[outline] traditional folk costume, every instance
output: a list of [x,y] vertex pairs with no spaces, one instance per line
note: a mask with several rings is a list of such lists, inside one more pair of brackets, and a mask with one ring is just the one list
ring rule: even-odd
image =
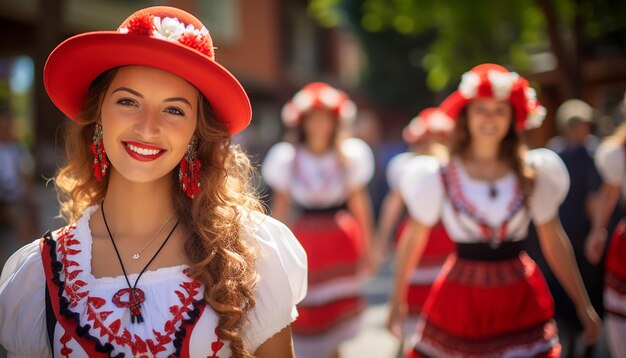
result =
[[[0,342],[13,357],[49,357],[51,353],[56,357],[231,357],[228,342],[222,341],[215,333],[219,315],[203,301],[204,285],[188,276],[186,265],[167,267],[144,272],[137,285],[146,295],[141,307],[143,323],[130,323],[133,318],[130,309],[116,305],[114,296],[127,285],[124,276],[95,278],[91,273],[92,241],[88,218],[99,208],[95,206],[87,209],[77,222],[55,231],[17,251],[5,264],[0,281]],[[249,351],[255,352],[257,347],[292,322],[297,316],[295,305],[305,294],[306,256],[289,230],[278,221],[259,213],[253,213],[248,219],[246,240],[260,249],[255,269],[261,278],[255,289],[256,306],[248,315],[250,322],[243,331],[243,339]],[[133,283],[138,275],[132,274],[127,276]]]
[[[89,223],[91,215],[99,210],[96,205],[86,209],[76,222],[53,232],[17,251],[5,264],[0,280],[0,343],[14,357],[231,357],[230,343],[216,336],[219,315],[204,300],[205,285],[189,276],[187,264],[146,271],[148,263],[140,274],[126,274],[120,257],[124,276],[95,278],[92,273],[92,236]],[[212,41],[206,28],[192,15],[172,7],[153,7],[138,11],[125,20],[117,31],[99,31],[78,35],[63,42],[49,57],[44,72],[45,86],[53,102],[69,117],[76,120],[80,112],[87,89],[96,76],[112,68],[133,64],[159,68],[190,81],[211,104],[218,119],[234,134],[245,128],[252,117],[249,101],[239,82],[214,59]],[[242,239],[258,249],[255,267],[259,280],[254,289],[256,306],[246,315],[250,322],[242,329],[242,338],[247,350],[253,352],[263,343],[292,322],[297,316],[296,305],[306,294],[306,255],[292,233],[283,224],[258,212],[246,212],[242,209]],[[193,201],[199,181],[191,175],[200,162],[197,158],[189,161],[184,173],[182,160],[180,166],[181,188]],[[100,181],[108,165],[101,143],[96,143],[97,125],[94,134],[94,175]]]
[[[609,242],[605,267],[605,279],[604,300],[605,316],[604,323],[606,330],[608,344],[611,354],[616,357],[626,356],[626,256],[626,220],[622,219],[616,228]],[[622,196],[626,195],[626,155],[624,146],[609,142],[603,142],[599,147],[595,156],[596,165],[604,181],[609,184],[622,187]]]
[[[453,156],[444,167],[435,158],[425,157],[412,159],[400,183],[400,189],[411,216],[425,225],[433,226],[440,220],[457,247],[456,255],[451,256],[433,287],[423,309],[417,329],[417,343],[407,356],[454,357],[557,357],[560,349],[556,326],[553,320],[553,300],[541,273],[533,261],[521,248],[531,219],[537,224],[542,224],[556,217],[559,205],[567,193],[569,182],[566,168],[556,154],[543,148],[528,152],[524,160],[535,169],[536,174],[532,196],[525,199],[516,175],[512,172],[492,182],[473,179],[467,173],[460,158]],[[475,96],[511,100],[519,129],[529,126],[528,116],[540,109],[525,80],[499,66],[483,64],[464,75],[458,91],[441,105],[453,118],[457,118],[459,111]]]
[[[411,274],[406,300],[409,314],[405,331],[412,334],[419,315],[433,283],[439,274],[444,263],[449,254],[454,252],[455,245],[450,239],[441,223],[437,223],[432,229],[426,245],[417,266]],[[427,108],[419,113],[403,130],[403,139],[410,145],[415,144],[427,135],[440,136],[446,136],[454,125],[450,118],[438,108]],[[390,191],[399,190],[400,178],[408,162],[417,155],[411,152],[397,154],[389,163],[386,175]],[[409,218],[405,217],[400,223],[396,232],[396,242],[400,238]]]
[[[309,274],[307,296],[298,306],[299,318],[292,324],[296,357],[327,357],[344,341],[356,335],[360,327],[361,314],[364,310],[362,264],[365,244],[359,223],[345,207],[350,191],[365,187],[373,176],[374,166],[373,152],[361,139],[351,138],[343,141],[339,149],[340,153],[334,150],[318,155],[311,153],[304,144],[293,145],[285,142],[274,145],[268,153],[262,167],[263,178],[272,189],[288,194],[298,212],[298,217],[291,228],[307,253]],[[303,88],[283,109],[283,119],[286,125],[296,125],[306,112],[314,108],[325,108],[331,110],[342,121],[349,121],[354,115],[354,106],[343,93],[325,84],[313,83]]]

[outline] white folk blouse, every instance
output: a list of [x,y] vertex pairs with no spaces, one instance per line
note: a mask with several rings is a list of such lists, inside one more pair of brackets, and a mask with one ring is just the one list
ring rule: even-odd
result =
[[282,142],[274,145],[268,153],[263,163],[262,170],[263,179],[271,188],[288,193],[299,206],[314,209],[331,207],[344,204],[352,190],[366,186],[373,176],[374,172],[374,156],[368,145],[362,140],[355,138],[343,140],[341,151],[346,163],[342,164],[339,157],[335,151],[330,151],[322,155],[316,155],[307,150],[305,146],[294,146],[290,143]]
[[[215,333],[219,317],[210,307],[203,304],[203,285],[186,274],[187,265],[161,268],[143,273],[138,286],[146,293],[142,307],[144,322],[132,324],[129,308],[118,308],[111,299],[118,290],[127,286],[124,276],[101,278],[95,278],[91,273],[92,238],[88,222],[92,213],[98,209],[94,206],[87,209],[82,217],[76,223],[53,232],[48,253],[50,257],[42,259],[42,247],[49,245],[40,240],[20,248],[6,263],[0,279],[0,343],[9,351],[9,357],[51,357],[46,325],[44,263],[53,261],[62,284],[61,297],[51,301],[59,302],[71,324],[64,326],[58,321],[54,328],[54,357],[88,357],[96,346],[112,349],[108,355],[122,357],[167,357],[176,353],[193,357],[230,357],[230,348]],[[307,259],[304,251],[289,229],[274,219],[259,213],[248,215],[249,242],[259,248],[255,266],[260,278],[255,290],[256,305],[248,316],[250,322],[243,330],[243,339],[249,351],[253,352],[265,341],[296,319],[297,313],[295,306],[306,294]],[[65,329],[72,325],[80,327],[80,343],[75,339],[77,333]],[[93,344],[85,349],[84,336]],[[128,279],[133,283],[138,274],[131,274]]]
[[[431,226],[441,220],[452,240],[456,242],[480,242],[487,239],[484,234],[486,228],[496,235],[502,232],[502,239],[516,241],[524,239],[527,235],[528,225],[531,219],[537,224],[544,223],[558,216],[558,209],[569,189],[569,175],[563,162],[555,153],[547,149],[537,149],[528,152],[525,161],[534,168],[536,173],[533,193],[529,199],[530,206],[527,210],[523,204],[518,181],[512,171],[503,177],[493,182],[477,180],[470,177],[458,157],[453,157],[446,167],[446,183],[441,174],[442,166],[436,158],[428,156],[419,156],[412,159],[406,164],[406,169],[400,179],[400,190],[410,215],[416,220],[424,225]],[[491,198],[490,191],[494,191],[498,194]]]

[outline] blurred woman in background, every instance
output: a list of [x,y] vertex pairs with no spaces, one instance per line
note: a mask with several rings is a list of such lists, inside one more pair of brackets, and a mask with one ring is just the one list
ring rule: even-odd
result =
[[[402,133],[404,141],[409,145],[410,151],[396,155],[389,163],[387,167],[387,179],[389,187],[389,191],[382,204],[378,237],[381,241],[383,252],[387,252],[392,236],[396,238],[397,242],[408,222],[405,212],[405,206],[399,188],[400,178],[408,162],[414,157],[423,155],[435,157],[444,165],[448,160],[447,143],[449,134],[454,125],[453,121],[441,110],[433,107],[422,110],[404,129]],[[403,328],[403,335],[407,338],[413,334],[419,315],[433,283],[438,275],[447,256],[454,251],[454,243],[450,240],[441,223],[437,223],[431,231],[425,248],[419,263],[412,272],[406,298],[408,314],[409,316]],[[395,228],[396,235],[392,235]]]
[[600,321],[590,302],[577,269],[569,242],[557,217],[558,208],[568,189],[569,182],[566,169],[556,153],[543,149],[527,151],[519,132],[540,125],[545,113],[528,82],[517,74],[495,64],[482,64],[464,74],[458,89],[442,103],[441,108],[457,121],[452,136],[449,162],[444,166],[435,158],[422,156],[412,160],[401,179],[400,189],[411,216],[409,226],[398,245],[391,310],[388,325],[392,332],[398,334],[398,326],[406,312],[405,300],[409,273],[419,260],[432,227],[440,220],[453,241],[457,243],[457,254],[450,258],[433,287],[423,309],[417,329],[417,343],[408,356],[456,356],[473,357],[496,356],[534,357],[558,357],[560,349],[555,322],[553,302],[543,277],[533,260],[521,249],[531,219],[535,222],[543,252],[549,264],[575,303],[583,326],[587,342],[594,342],[598,338]]
[[[605,249],[607,238],[607,225],[621,195],[626,194],[626,122],[621,124],[613,135],[605,139],[600,145],[595,155],[595,162],[603,180],[592,221],[592,228],[586,242],[585,253],[590,262],[596,264],[600,262]],[[622,357],[626,355],[626,219],[622,219],[616,228],[611,238],[608,248],[605,266],[605,278],[604,301],[606,334],[610,353],[614,357]]]
[[271,148],[263,164],[262,171],[265,181],[273,189],[272,216],[288,223],[307,253],[309,269],[308,284],[308,294],[298,307],[300,316],[293,326],[295,351],[297,357],[337,357],[339,345],[344,341],[356,335],[360,326],[361,315],[364,309],[363,294],[363,278],[369,262],[373,222],[372,205],[366,186],[373,176],[374,163],[372,151],[362,140],[348,137],[346,131],[355,118],[356,107],[345,93],[324,83],[316,82],[305,86],[283,107],[282,116],[284,124],[295,131],[295,143],[281,142]]

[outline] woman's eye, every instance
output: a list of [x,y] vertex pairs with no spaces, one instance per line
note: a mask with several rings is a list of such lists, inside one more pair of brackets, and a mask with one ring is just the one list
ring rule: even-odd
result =
[[165,110],[168,113],[175,115],[184,116],[185,114],[184,112],[177,108],[173,107],[170,107]]
[[117,101],[117,103],[126,106],[135,106],[136,104],[137,103],[133,100],[129,99],[121,99]]

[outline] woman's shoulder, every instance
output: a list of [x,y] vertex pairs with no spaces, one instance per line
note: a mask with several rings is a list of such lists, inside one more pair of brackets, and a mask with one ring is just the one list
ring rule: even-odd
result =
[[624,146],[609,140],[610,141],[603,141],[597,148],[595,155],[596,162],[601,165],[611,166],[617,164],[624,165],[625,155],[625,148]]
[[33,278],[37,277],[44,278],[41,253],[40,247],[42,239],[37,239],[16,251],[5,263],[0,280],[3,290],[6,282],[17,275],[26,275]]
[[261,259],[264,252],[268,251],[274,251],[282,255],[288,255],[297,262],[304,263],[303,267],[306,268],[306,255],[302,247],[289,228],[283,223],[270,216],[258,211],[251,211],[245,215],[244,223],[249,232],[253,242],[260,249]]
[[350,159],[358,160],[369,159],[373,160],[373,153],[371,147],[363,140],[355,137],[351,137],[346,139],[341,142],[341,151],[343,155]]
[[426,155],[419,155],[408,159],[404,162],[405,168],[405,175],[409,175],[413,177],[426,178],[438,177],[443,166],[441,160],[434,156]]
[[293,160],[296,150],[294,145],[288,142],[280,142],[273,145],[269,150],[266,156],[266,160],[284,162]]
[[528,151],[525,158],[526,163],[535,169],[537,180],[547,180],[554,183],[558,183],[560,187],[569,187],[569,175],[566,167],[562,159],[552,150],[545,148],[539,148]]
[[45,326],[45,279],[40,248],[41,238],[24,246],[12,255],[5,264],[0,279],[0,344],[10,352],[36,357],[48,355],[48,349]]
[[246,214],[246,226],[250,232],[249,238],[258,251],[255,265],[259,280],[255,288],[256,305],[250,313],[250,323],[244,330],[243,335],[248,345],[254,349],[293,321],[297,316],[295,305],[303,299],[306,294],[307,286],[307,258],[304,250],[290,230],[282,222],[257,211]]
[[545,163],[563,162],[560,158],[557,153],[550,149],[546,148],[538,148],[530,150],[526,153],[525,159],[529,163],[542,165],[540,164]]

